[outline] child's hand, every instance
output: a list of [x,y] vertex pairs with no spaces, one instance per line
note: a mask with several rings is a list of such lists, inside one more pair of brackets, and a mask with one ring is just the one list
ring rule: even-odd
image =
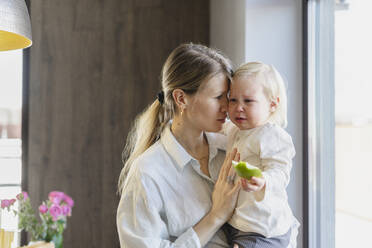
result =
[[248,192],[254,192],[259,191],[265,187],[266,181],[264,177],[253,177],[248,181],[247,179],[241,178],[241,183],[243,190],[244,190]]

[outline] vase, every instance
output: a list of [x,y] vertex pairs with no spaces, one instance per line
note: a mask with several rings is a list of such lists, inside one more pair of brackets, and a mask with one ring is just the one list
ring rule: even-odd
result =
[[55,248],[63,248],[63,236],[61,232],[60,234],[56,234],[52,236],[51,242],[53,242],[55,246]]

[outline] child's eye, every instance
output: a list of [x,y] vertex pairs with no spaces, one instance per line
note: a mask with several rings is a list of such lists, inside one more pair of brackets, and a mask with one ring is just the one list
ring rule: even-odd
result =
[[244,102],[249,103],[254,101],[251,99],[244,99]]
[[236,99],[234,98],[229,98],[229,102],[236,102]]

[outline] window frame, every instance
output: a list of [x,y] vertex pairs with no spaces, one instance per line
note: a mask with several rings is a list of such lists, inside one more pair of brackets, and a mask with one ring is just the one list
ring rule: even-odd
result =
[[334,0],[303,0],[303,73],[304,90],[303,94],[304,118],[304,152],[304,171],[303,175],[304,205],[303,209],[304,215],[304,248],[335,248],[335,157],[334,142],[335,138],[334,83]]
[[[23,77],[22,81],[23,85],[22,90],[22,128],[21,132],[22,142],[22,176],[21,187],[22,191],[29,192],[28,183],[28,170],[29,166],[28,164],[29,138],[28,140],[29,134],[29,96],[30,74],[30,61],[31,47],[23,49]],[[27,244],[27,232],[22,232],[20,236],[20,244]],[[26,5],[30,16],[32,19],[31,12],[31,4],[30,0],[25,0]]]

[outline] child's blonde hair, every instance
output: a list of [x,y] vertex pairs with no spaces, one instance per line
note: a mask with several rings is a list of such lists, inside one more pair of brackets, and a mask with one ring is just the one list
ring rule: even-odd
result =
[[[233,78],[251,76],[258,77],[262,79],[255,82],[263,84],[264,93],[269,101],[273,101],[277,103],[276,109],[269,117],[268,121],[276,124],[284,128],[287,126],[287,100],[286,91],[283,79],[277,70],[271,65],[267,65],[263,63],[259,62],[250,62],[240,66],[233,74]],[[279,98],[279,101],[276,99]]]

